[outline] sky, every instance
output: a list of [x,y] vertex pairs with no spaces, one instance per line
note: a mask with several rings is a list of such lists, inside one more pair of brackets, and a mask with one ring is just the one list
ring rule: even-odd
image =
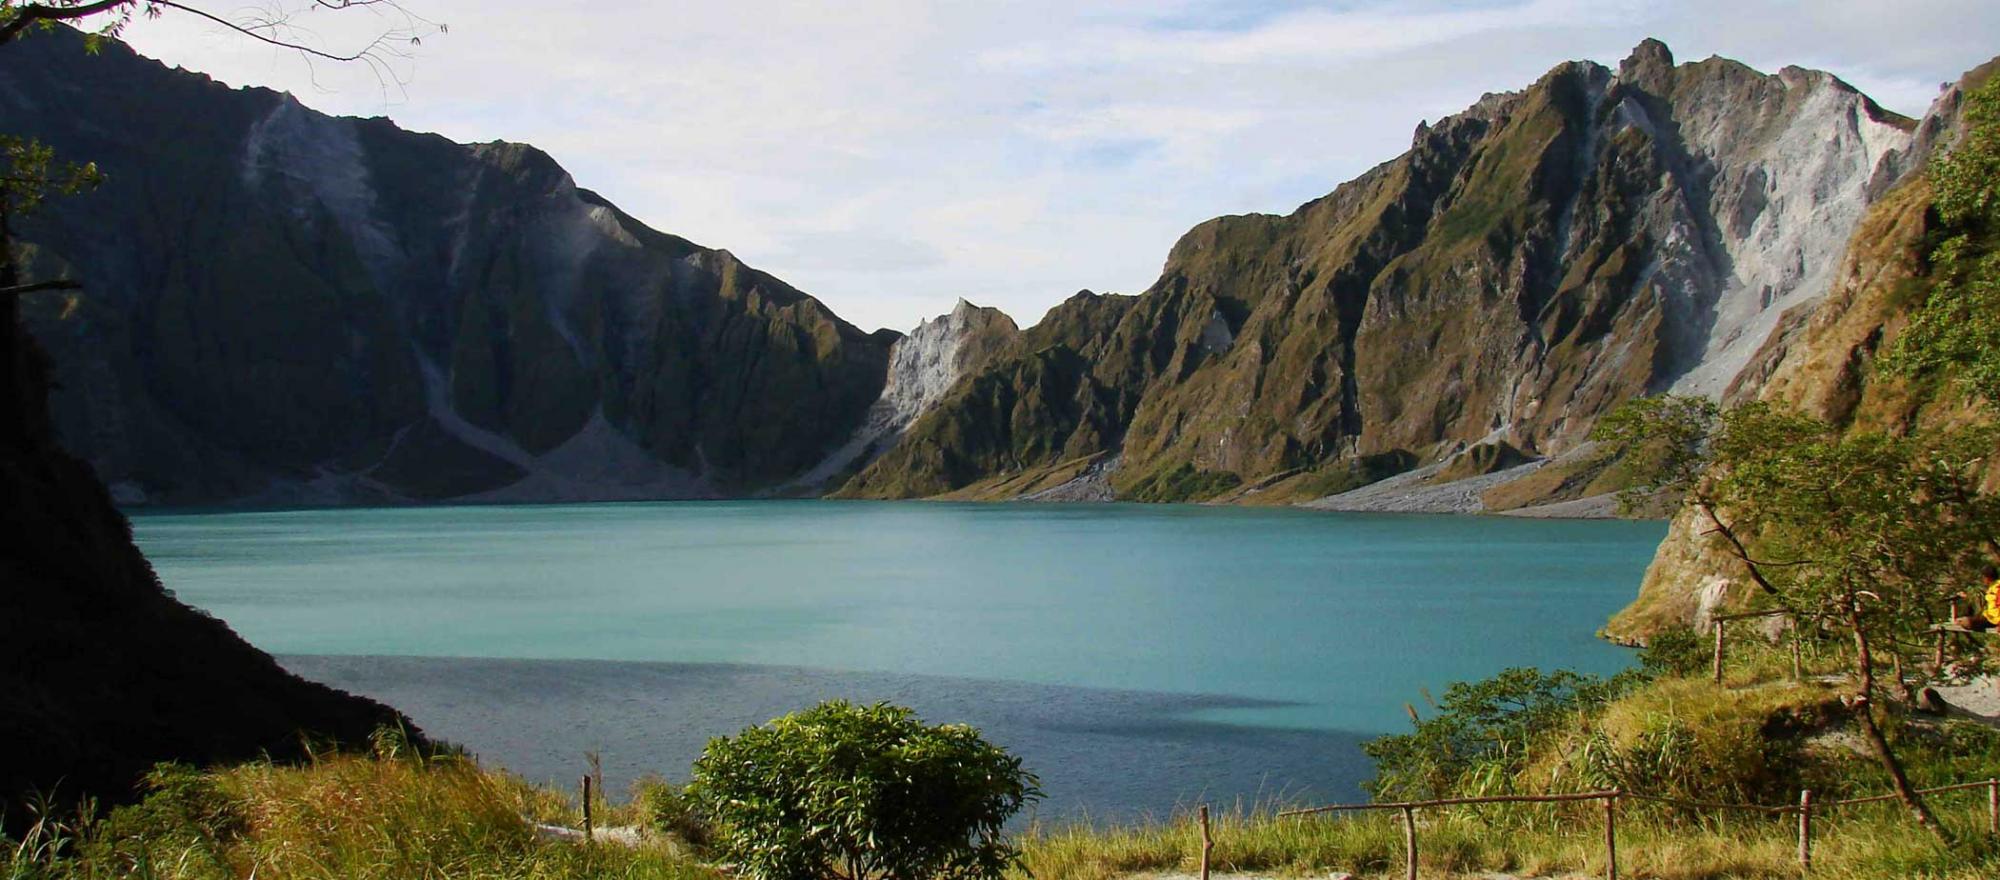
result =
[[[1943,83],[2000,52],[2000,4],[1985,0],[1822,0],[1818,2],[1562,0],[1351,2],[1085,2],[1081,0],[629,2],[625,0],[402,0],[407,10],[447,28],[389,62],[388,78],[365,66],[306,61],[179,12],[132,23],[124,36],[142,53],[231,83],[285,89],[322,112],[378,117],[466,142],[521,140],[551,153],[577,180],[651,226],[730,252],[817,297],[862,329],[907,329],[965,299],[1002,308],[1025,326],[1075,290],[1137,293],[1153,282],[1173,241],[1199,221],[1227,213],[1285,213],[1407,148],[1415,125],[1459,111],[1487,92],[1519,90],[1565,59],[1618,63],[1645,36],[1662,38],[1683,62],[1720,54],[1769,72],[1790,64],[1833,71],[1894,111],[1919,116]],[[345,51],[409,22],[366,10],[314,11],[294,18],[300,38]],[[234,18],[259,11],[222,0],[203,7]]]

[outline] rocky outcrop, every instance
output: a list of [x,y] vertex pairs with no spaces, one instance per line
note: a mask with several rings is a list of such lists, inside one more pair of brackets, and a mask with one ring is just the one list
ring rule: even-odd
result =
[[976,306],[960,298],[951,313],[924,322],[892,346],[887,375],[880,398],[870,407],[861,426],[834,452],[786,488],[794,490],[814,491],[835,488],[900,440],[904,429],[937,404],[961,377],[982,368],[993,355],[1013,342],[1020,332],[1013,320],[997,309]]
[[1563,455],[1583,443],[1598,417],[1630,396],[1669,389],[1719,396],[1770,336],[1784,312],[1825,295],[1834,259],[1869,202],[1905,170],[1914,127],[1828,74],[1791,68],[1769,76],[1720,58],[1676,66],[1664,45],[1647,40],[1616,71],[1585,62],[1560,65],[1524,92],[1489,95],[1464,113],[1418,128],[1410,150],[1287,216],[1226,216],[1195,227],[1172,249],[1161,277],[1140,297],[1079,295],[1057,307],[981,371],[966,376],[892,448],[842,490],[860,496],[992,495],[1088,460],[1118,458],[1109,482],[1119,497],[1145,499],[1303,500],[1352,489],[1356,475],[1387,476],[1363,461],[1442,462],[1473,448],[1509,448],[1529,460]]
[[[1922,298],[1910,295],[1926,283],[1928,235],[1932,230],[1931,190],[1919,171],[1938,147],[1949,143],[1959,130],[1964,94],[1986,80],[1995,65],[1989,62],[1943,92],[1920,123],[1912,147],[1899,157],[1899,169],[1908,179],[1891,186],[1854,229],[1826,298],[1791,309],[1727,391],[1726,401],[1766,400],[1784,404],[1852,431],[1901,431],[1957,427],[1991,416],[1976,402],[1925,381],[1880,372],[1876,362],[1903,330],[1909,306]],[[1638,598],[1609,622],[1604,634],[1619,641],[1640,642],[1664,627],[1704,624],[1707,615],[1749,598],[1739,565],[1717,547],[1693,512],[1677,516],[1646,574]]]
[[330,118],[270,90],[226,88],[194,73],[169,70],[110,40],[96,56],[79,51],[77,34],[55,30],[12,45],[0,59],[0,109],[13,131],[36,136],[64,155],[96,161],[107,181],[92,193],[58,200],[21,230],[34,277],[74,276],[85,292],[33,300],[27,319],[58,365],[54,414],[63,443],[93,464],[125,501],[324,503],[450,499],[534,500],[739,495],[781,484],[814,467],[853,433],[881,392],[896,333],[864,334],[806,295],[730,256],[648,228],[576,183],[544,153],[516,143],[465,145],[402,130],[383,119]]

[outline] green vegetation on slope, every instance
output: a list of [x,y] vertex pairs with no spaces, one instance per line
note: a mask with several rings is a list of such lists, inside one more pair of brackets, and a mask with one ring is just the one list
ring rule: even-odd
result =
[[1922,376],[1947,375],[1987,399],[2000,399],[2000,78],[1992,78],[1968,93],[1963,117],[1966,127],[1960,142],[1935,159],[1927,171],[1937,223],[1927,238],[1929,285],[1913,285],[1904,294],[1914,301],[1909,326],[1891,350],[1888,365],[1908,375]]

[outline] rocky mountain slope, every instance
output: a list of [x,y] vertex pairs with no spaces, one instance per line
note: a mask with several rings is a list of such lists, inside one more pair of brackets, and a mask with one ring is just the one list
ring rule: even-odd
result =
[[86,292],[33,299],[28,321],[57,362],[56,422],[64,444],[95,466],[123,501],[321,503],[459,498],[533,500],[747,494],[788,481],[821,461],[859,426],[882,388],[895,333],[863,334],[808,296],[730,256],[648,228],[575,182],[544,153],[515,143],[465,145],[402,130],[385,120],[326,117],[267,89],[230,90],[197,74],[167,69],[109,41],[98,56],[80,52],[75,32],[57,31],[28,38],[0,57],[0,115],[7,127],[99,164],[107,181],[93,193],[59,200],[22,230],[31,277],[76,277]]
[[892,346],[888,371],[881,395],[869,409],[864,421],[841,446],[806,473],[792,482],[788,488],[815,491],[837,488],[861,468],[898,443],[909,425],[939,402],[962,376],[974,373],[1019,336],[1019,330],[1013,320],[996,309],[980,307],[960,299],[951,313],[923,322]]
[[[1728,392],[1725,402],[1764,400],[1782,403],[1850,430],[1904,431],[1958,427],[1991,417],[1977,401],[1931,380],[1882,373],[1877,368],[1878,357],[1896,343],[1929,275],[1927,256],[1936,220],[1930,187],[1920,170],[1937,149],[1949,145],[1961,131],[1960,115],[1967,93],[1985,83],[2000,64],[2000,58],[1969,73],[1941,94],[1916,129],[1916,138],[1903,160],[1905,167],[1919,171],[1878,199],[1855,229],[1825,300],[1791,309]],[[1706,537],[1691,514],[1677,517],[1645,577],[1637,600],[1611,620],[1604,634],[1620,641],[1640,642],[1663,627],[1694,624],[1749,597],[1739,566]],[[1989,482],[2000,482],[2000,465],[1990,471]]]
[[869,497],[1203,500],[1358,508],[1587,510],[1606,487],[1585,438],[1598,417],[1633,394],[1750,392],[1769,372],[1769,346],[1785,315],[1826,295],[1848,237],[1870,204],[1908,174],[1924,135],[1829,74],[1793,68],[1767,75],[1718,57],[1679,66],[1661,43],[1645,41],[1615,70],[1582,61],[1560,65],[1522,92],[1489,95],[1463,113],[1417,128],[1409,150],[1288,215],[1223,216],[1192,229],[1172,248],[1159,280],[1137,297],[1079,292],[1029,328],[967,303],[905,337],[856,330],[809,297],[721,252],[650,230],[574,183],[542,153],[514,144],[459,145],[374,120],[326,118],[268,90],[234,90],[142,60],[116,44],[88,59],[55,33],[0,61],[0,112],[67,154],[97,159],[110,181],[26,230],[31,274],[82,278],[88,293],[35,299],[29,322],[57,355],[59,433],[131,502],[525,500],[821,493]]
[[[1146,500],[1303,501],[1476,449],[1477,462],[1529,462],[1578,449],[1597,417],[1632,395],[1665,390],[1718,395],[1741,373],[1787,310],[1825,295],[1841,248],[1869,203],[1905,173],[1913,126],[1826,73],[1790,68],[1769,76],[1719,57],[1676,67],[1665,45],[1648,40],[1614,71],[1591,63],[1564,63],[1522,92],[1490,95],[1462,114],[1418,127],[1410,150],[1287,216],[1228,216],[1195,227],[1172,249],[1160,279],[1139,297],[1080,294],[1059,306],[909,428],[903,441],[846,485],[844,493],[878,498],[957,494],[997,498],[1092,470],[1116,496]],[[1520,504],[1556,496],[1518,492]]]

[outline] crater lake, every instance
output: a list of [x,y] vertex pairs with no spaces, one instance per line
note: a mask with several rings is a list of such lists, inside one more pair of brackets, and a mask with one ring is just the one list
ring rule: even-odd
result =
[[930,723],[968,722],[1022,757],[1048,790],[1041,817],[1110,819],[1171,812],[1176,806],[1354,798],[1371,771],[1360,742],[1409,728],[1406,703],[1427,712],[1425,693],[1522,665],[1611,673],[1630,663],[1630,653],[1593,637],[1606,618],[1633,597],[1665,523],[1339,513],[1177,505],[1063,505],[800,501],[724,501],[136,514],[135,534],[166,585],[305,676],[380,699],[404,711],[425,730],[537,782],[574,781],[594,751],[614,792],[648,772],[681,781],[706,741],[829,698],[908,704]]

